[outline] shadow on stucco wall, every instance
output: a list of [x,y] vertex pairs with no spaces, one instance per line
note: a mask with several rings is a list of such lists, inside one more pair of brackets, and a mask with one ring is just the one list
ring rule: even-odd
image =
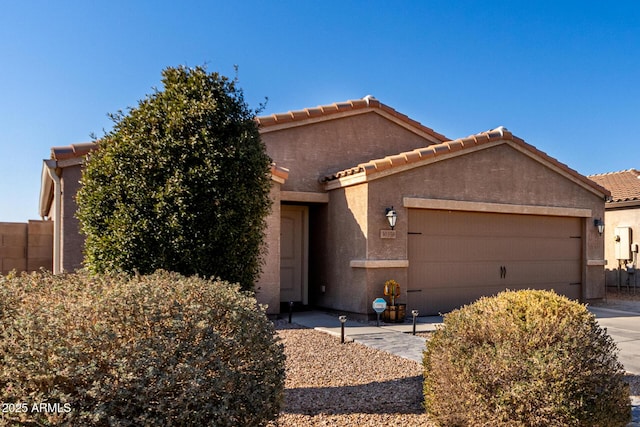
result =
[[607,289],[613,288],[618,289],[636,291],[640,288],[640,278],[638,278],[640,271],[637,269],[621,267],[620,269],[605,269],[605,282]]

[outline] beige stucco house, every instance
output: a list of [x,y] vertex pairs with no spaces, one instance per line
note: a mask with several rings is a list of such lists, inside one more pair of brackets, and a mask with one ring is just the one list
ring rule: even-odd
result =
[[82,166],[85,156],[97,146],[93,143],[83,143],[51,148],[50,159],[43,160],[39,206],[40,217],[53,221],[53,259],[52,272],[57,273],[64,271],[73,271],[82,267],[84,238],[79,232],[79,225],[75,215],[77,208],[75,197],[80,184]]
[[606,267],[606,282],[607,286],[622,288],[633,288],[640,285],[640,280],[637,273],[638,266],[638,249],[640,245],[640,172],[636,168],[622,171],[589,176],[593,181],[606,188],[611,192],[611,196],[606,202],[604,219],[605,227],[604,232]]
[[[275,203],[268,221],[267,240],[268,247],[263,274],[256,287],[259,301],[269,305],[269,313],[279,313],[281,304],[291,301],[365,316],[373,313],[372,300],[382,296],[384,281],[394,279],[401,284],[400,302],[424,315],[448,311],[477,298],[506,289],[536,288],[551,289],[579,300],[604,298],[604,241],[593,221],[604,216],[604,207],[609,191],[530,145],[503,127],[453,141],[369,96],[363,99],[257,118],[262,138],[274,163],[272,195]],[[53,149],[52,159],[45,161],[41,199],[41,215],[63,220],[57,235],[61,241],[58,258],[61,270],[74,267],[81,258],[70,255],[71,246],[81,255],[76,225],[66,226],[73,204],[65,198],[72,197],[77,187],[79,167],[59,154],[82,160],[84,145]],[[386,215],[390,207],[397,213],[397,223],[392,231]],[[58,185],[63,191],[59,208],[50,192]],[[71,244],[65,241],[70,233],[76,233]]]

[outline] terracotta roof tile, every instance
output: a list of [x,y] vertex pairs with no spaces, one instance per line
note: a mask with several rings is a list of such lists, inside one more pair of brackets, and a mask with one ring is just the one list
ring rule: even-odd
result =
[[76,144],[73,144],[66,146],[51,147],[51,159],[60,160],[64,160],[73,158],[77,158],[86,156],[89,152],[93,150],[97,147],[97,143],[80,143]]
[[[323,113],[322,109],[318,108],[311,108],[306,111],[310,119],[311,118],[315,118],[320,117],[324,114]],[[266,124],[262,125],[265,126],[269,126]]]
[[330,104],[332,105],[321,106],[319,107],[323,113],[324,114],[329,114],[338,113],[339,111],[337,104]]
[[427,158],[436,156],[435,155],[435,153],[431,146],[426,146],[428,147],[420,148],[412,151],[416,151],[419,155],[421,159]]
[[300,111],[293,111],[295,112],[291,112],[291,116],[294,121],[296,120],[300,120],[304,119],[308,117],[308,114],[305,113]]
[[289,173],[289,169],[282,167],[278,166],[274,163],[272,163],[271,166],[271,173],[272,175],[282,179],[283,180],[284,180],[288,179]]
[[277,120],[274,114],[271,116],[265,116],[260,118],[260,125],[263,126],[268,126],[277,124]]
[[474,144],[475,145],[480,145],[489,142],[491,138],[490,137],[488,133],[486,134],[480,134],[471,136],[462,141],[464,145],[465,142],[470,142]]
[[504,140],[511,141],[549,162],[585,184],[604,194],[610,195],[607,189],[555,159],[519,138],[503,127],[491,130],[467,137],[428,146],[403,153],[369,161],[352,168],[341,171],[321,178],[320,182],[326,182],[363,172],[368,175],[398,166],[400,162],[394,160],[402,157],[406,160],[403,164],[415,163],[428,158],[456,152],[492,142]]
[[376,170],[380,171],[388,169],[392,167],[393,165],[391,159],[388,157],[384,157],[386,158],[375,160],[372,162],[374,163]]
[[452,141],[447,143],[449,147],[449,150],[452,152],[458,151],[464,149],[464,144],[462,141],[458,140],[454,141]]
[[[361,169],[359,168],[355,168],[362,172],[364,172],[368,174],[372,172],[376,169],[374,164],[364,164]],[[350,171],[345,171],[345,173],[348,173]]]
[[294,120],[293,115],[290,111],[289,113],[280,113],[273,116],[278,123],[286,123],[291,122]]
[[437,144],[432,146],[432,149],[437,157],[439,155],[448,154],[450,151],[450,147],[448,143],[443,143],[441,144]]
[[414,151],[407,152],[404,154],[406,161],[406,163],[412,163],[417,161],[420,160],[420,156],[421,157],[418,151],[416,150],[412,150]]
[[443,142],[449,139],[443,135],[438,133],[390,107],[382,103],[378,100],[370,96],[361,99],[351,100],[310,108],[265,116],[255,117],[260,128],[266,128],[272,126],[298,122],[305,120],[332,116],[330,115],[341,113],[366,109],[378,109],[415,128],[430,135],[438,140]]
[[617,202],[633,201],[640,200],[640,172],[636,169],[630,169],[622,171],[588,176],[591,180],[608,189],[611,193],[611,199],[608,201],[612,203]]
[[407,157],[405,153],[400,153],[402,154],[392,155],[394,156],[389,156],[392,166],[397,166],[402,165],[407,163]]

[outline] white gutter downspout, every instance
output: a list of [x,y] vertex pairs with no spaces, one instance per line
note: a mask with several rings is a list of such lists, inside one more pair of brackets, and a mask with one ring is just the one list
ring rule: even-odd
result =
[[62,272],[61,263],[61,202],[62,204],[61,195],[62,194],[60,177],[56,174],[57,165],[57,161],[51,159],[49,160],[44,160],[48,173],[54,184],[54,201],[53,199],[54,207],[54,215],[53,248],[53,274],[59,274]]

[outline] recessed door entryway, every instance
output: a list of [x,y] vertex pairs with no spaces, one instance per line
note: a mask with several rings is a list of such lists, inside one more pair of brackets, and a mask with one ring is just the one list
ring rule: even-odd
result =
[[444,313],[474,301],[480,297],[492,295],[506,289],[551,289],[572,299],[579,299],[581,295],[582,269],[582,218],[535,215],[525,215],[459,211],[410,209],[409,216],[408,251],[409,255],[409,281],[407,291],[407,309],[418,309],[422,315]]
[[280,264],[280,302],[296,302],[308,305],[308,223],[309,211],[307,206],[287,205],[281,205]]

